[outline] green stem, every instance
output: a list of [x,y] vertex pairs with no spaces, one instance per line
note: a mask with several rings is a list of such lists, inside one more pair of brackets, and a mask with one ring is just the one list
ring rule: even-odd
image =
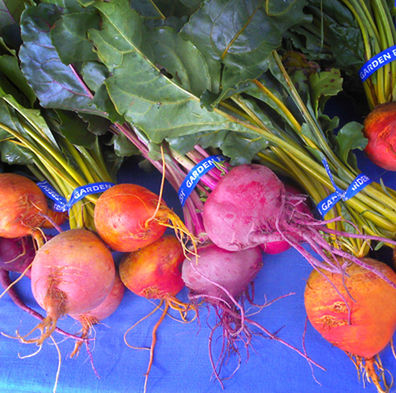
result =
[[76,163],[78,167],[83,173],[86,179],[83,180],[85,180],[84,184],[93,183],[95,182],[90,170],[85,163],[81,156],[78,152],[75,146],[65,139],[64,143],[66,147],[76,162]]
[[99,140],[100,139],[96,138],[92,151],[93,158],[95,161],[97,165],[98,170],[101,175],[101,177],[102,181],[113,182],[115,182],[111,175],[109,173],[106,166],[100,147]]
[[[309,157],[302,147],[290,139],[285,139],[273,134],[267,127],[259,127],[245,122],[224,112],[223,111],[222,115],[232,121],[239,124],[252,131],[261,135],[271,142],[280,147],[295,159],[298,165],[302,165],[307,172],[314,177],[332,191],[333,187],[324,167],[313,159]],[[358,193],[355,197],[348,200],[347,204],[364,214],[378,225],[391,232],[396,232],[396,210],[391,210],[386,207],[386,203],[383,201],[386,195],[381,194],[380,203],[369,196],[373,189],[369,184],[362,192]],[[349,183],[342,180],[336,175],[333,175],[334,180],[338,187],[345,189],[348,187]],[[394,201],[389,198],[389,206],[394,206]],[[376,211],[381,214],[372,213],[372,211]]]
[[[377,25],[382,37],[381,44],[382,42],[382,50],[384,50],[395,45],[395,28],[389,10],[387,6],[384,2],[384,0],[373,1],[373,7],[375,12]],[[395,62],[390,62],[392,63],[384,65],[384,75],[385,89],[384,96],[385,102],[391,101],[391,97],[392,93],[394,77],[396,70],[396,66]]]
[[[319,143],[319,148],[322,153],[325,154],[330,161],[333,166],[339,167],[343,165],[338,158],[330,148],[324,135],[317,123],[316,119],[312,116],[307,107],[301,98],[295,86],[290,77],[286,71],[278,54],[275,50],[273,56],[289,88],[290,93],[293,99],[304,118],[311,128],[316,138]],[[348,173],[347,169],[345,168],[346,173]]]
[[[65,170],[79,183],[84,183],[83,177],[75,170],[71,167],[60,153],[48,142],[35,133],[28,127],[24,126],[24,129],[31,138],[37,142],[52,159],[57,161],[61,166]],[[13,135],[18,138],[18,133],[12,130],[8,127],[4,125],[0,124],[0,127],[4,129],[7,128],[7,132],[11,133]]]

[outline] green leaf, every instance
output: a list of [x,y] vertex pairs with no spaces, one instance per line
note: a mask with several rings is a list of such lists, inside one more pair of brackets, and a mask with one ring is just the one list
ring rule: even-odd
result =
[[264,138],[259,137],[255,139],[252,139],[251,136],[236,135],[235,133],[228,133],[221,147],[221,149],[225,156],[230,157],[232,165],[239,165],[249,163],[251,163],[257,153],[261,151],[266,148],[268,144]]
[[41,0],[40,3],[43,3],[55,5],[58,7],[63,9],[68,12],[79,11],[81,6],[80,7],[80,2],[77,0]]
[[118,112],[140,129],[155,143],[160,143],[164,138],[190,134],[206,130],[228,129],[239,130],[244,130],[243,126],[239,125],[225,117],[217,110],[210,112],[201,107],[198,98],[184,89],[161,73],[159,69],[144,55],[140,48],[143,39],[141,30],[134,28],[140,24],[138,14],[129,8],[127,1],[122,0],[112,3],[97,2],[96,6],[103,15],[102,30],[91,30],[90,36],[96,46],[99,56],[113,74],[106,81],[106,86],[110,97]]
[[[0,121],[12,128],[19,131],[26,136],[26,133],[21,123],[27,123],[39,134],[46,139],[52,142],[52,144],[57,145],[56,141],[44,118],[42,116],[40,110],[27,108],[18,103],[14,97],[6,93],[0,87],[0,102],[2,107],[0,112],[2,113]],[[3,133],[3,135],[9,135]]]
[[[0,99],[0,153],[2,161],[9,164],[17,164],[24,165],[32,163],[32,154],[29,150],[10,141],[14,137],[2,128],[2,124],[20,133],[29,139],[30,139],[23,128],[21,121],[22,120],[15,109],[4,100]],[[3,97],[9,98],[11,101],[13,98],[6,95]],[[0,93],[4,94],[5,93],[0,90]],[[29,111],[34,117],[34,113]],[[35,121],[36,125],[39,122]]]
[[265,0],[265,10],[268,15],[275,16],[285,16],[285,15],[293,10],[293,5],[300,0],[285,0],[281,1],[277,0]]
[[104,135],[109,131],[111,123],[107,118],[100,117],[98,116],[81,113],[78,114],[81,118],[86,124],[86,126],[90,133],[91,133],[98,136]]
[[0,0],[0,28],[8,24],[19,24],[20,16],[26,6],[24,5],[30,2],[23,0]]
[[122,123],[126,120],[123,116],[118,113],[113,103],[110,98],[109,93],[104,83],[98,90],[95,94],[94,101],[95,105],[105,111],[107,115],[106,118],[114,123]]
[[239,134],[224,130],[207,133],[204,132],[193,135],[173,138],[168,139],[169,145],[181,154],[185,154],[193,149],[194,145],[198,144],[205,149],[211,149],[215,148],[220,149],[225,156],[231,158],[231,165],[239,165],[243,163],[250,163],[259,151],[261,151],[267,147],[267,143],[264,138],[259,137],[253,140],[250,134]]
[[115,154],[119,157],[129,157],[135,155],[140,155],[140,153],[138,149],[128,140],[124,134],[117,134],[119,135],[115,135],[112,139],[112,143],[114,144],[114,150]]
[[0,0],[0,35],[10,47],[14,48],[18,48],[20,44],[20,36],[19,23],[21,14],[24,10],[25,4],[29,3],[28,1],[20,0]]
[[10,80],[20,92],[24,94],[31,106],[36,101],[36,97],[34,92],[28,84],[26,80],[19,67],[18,59],[14,56],[6,55],[2,55],[0,58],[0,72]]
[[60,111],[56,111],[59,122],[58,129],[62,134],[71,144],[86,147],[92,146],[96,139],[94,135],[88,131],[87,126],[77,115],[72,112]]
[[[97,62],[85,62],[81,68],[81,74],[85,82],[88,86],[95,94],[93,100],[94,104],[106,112],[106,119],[115,123],[121,123],[124,121],[123,117],[118,114],[109,96],[104,83],[109,74],[108,70],[104,64]],[[109,121],[105,122],[97,116],[89,115],[80,112],[80,116],[88,120],[90,131],[97,135],[105,133],[104,127],[109,127]]]
[[55,6],[48,4],[41,4],[36,7],[28,8],[23,14],[21,20],[22,37],[24,41],[19,53],[23,73],[39,99],[42,107],[70,110],[74,110],[104,116],[105,114],[95,106],[92,99],[93,95],[85,85],[73,67],[67,66],[61,62],[56,50],[51,41],[50,34],[50,28],[60,16],[60,10]]
[[27,149],[17,145],[14,143],[8,141],[0,142],[1,161],[7,164],[12,165],[28,165],[33,163],[33,156],[31,152]]
[[81,70],[81,74],[85,82],[90,89],[95,92],[102,86],[105,80],[108,76],[107,69],[104,64],[97,62],[91,61],[93,62],[87,62],[83,64]]
[[193,42],[204,55],[222,63],[223,67],[222,77],[220,83],[223,88],[223,94],[226,94],[228,89],[234,88],[240,83],[252,78],[256,78],[266,70],[268,66],[267,59],[274,49],[280,48],[283,35],[290,27],[304,20],[303,8],[306,1],[294,1],[291,5],[290,11],[281,16],[270,16],[266,14],[262,1],[254,0],[209,0],[196,12],[192,15],[189,21],[182,29],[183,36]]
[[87,61],[93,61],[98,58],[94,52],[92,44],[87,37],[87,31],[91,28],[97,28],[99,24],[99,17],[93,8],[88,8],[88,9],[82,8],[77,12],[65,14],[59,19],[51,30],[51,38],[61,60],[65,64],[74,64]]
[[[328,66],[337,67],[341,68],[349,75],[355,74],[364,62],[364,49],[362,35],[358,25],[354,16],[341,0],[308,0],[309,5],[305,10],[311,14],[313,21],[318,20],[317,25],[313,24],[307,30],[304,26],[293,28],[288,33],[288,37],[295,43],[297,43],[297,49],[301,49],[305,53],[312,59],[324,58]],[[297,42],[301,39],[301,43]]]
[[0,49],[3,49],[1,50],[0,51],[2,53],[4,52],[9,55],[16,56],[16,50],[11,48],[11,47],[8,46],[3,38],[4,37],[0,37]]
[[311,74],[309,80],[310,84],[311,102],[316,115],[317,116],[320,110],[322,110],[327,99],[338,94],[342,89],[342,84],[343,80],[338,69],[332,69],[329,71],[324,71],[317,73]]
[[218,84],[220,73],[220,64],[208,61],[196,47],[190,42],[183,39],[171,27],[161,27],[149,33],[144,42],[149,48],[144,47],[143,50],[146,54],[151,52],[153,61],[157,64],[159,68],[165,68],[166,71],[171,74],[174,80],[186,89],[198,97],[202,95],[205,90],[214,91],[218,92],[219,87]]
[[180,17],[189,15],[200,6],[201,0],[140,0],[138,1],[131,1],[131,7],[137,11],[140,14],[148,18],[153,19],[163,20],[163,16],[168,19],[171,17]]
[[363,125],[355,121],[353,121],[344,125],[339,131],[336,138],[338,145],[338,155],[342,160],[346,164],[350,163],[350,155],[352,150],[355,149],[364,150],[367,144],[367,140],[364,136],[362,131]]
[[222,145],[226,136],[229,131],[221,130],[219,131],[207,132],[203,132],[197,133],[193,135],[189,135],[178,137],[166,138],[171,147],[175,149],[179,153],[184,155],[195,148],[193,147],[197,144],[204,148],[220,148]]

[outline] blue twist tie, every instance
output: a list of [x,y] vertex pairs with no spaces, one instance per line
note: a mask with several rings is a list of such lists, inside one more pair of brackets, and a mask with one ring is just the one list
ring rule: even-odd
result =
[[330,169],[326,159],[323,157],[322,163],[324,167],[335,190],[334,192],[324,199],[317,204],[317,209],[323,218],[327,214],[329,210],[341,200],[345,201],[351,198],[373,181],[367,176],[363,174],[360,174],[356,177],[345,191],[338,187],[335,183]]
[[178,191],[178,198],[183,208],[185,202],[198,183],[201,177],[216,166],[215,163],[225,161],[225,158],[221,155],[214,155],[206,158],[193,167],[189,172],[185,178]]
[[371,76],[375,72],[380,68],[393,61],[396,60],[396,45],[395,45],[379,53],[366,62],[361,68],[359,72],[360,77],[363,82]]
[[67,211],[77,202],[85,197],[86,195],[99,193],[104,191],[114,186],[114,183],[108,182],[102,182],[92,183],[82,186],[78,187],[74,189],[68,202],[63,196],[62,196],[46,181],[42,181],[37,184],[44,194],[54,202],[52,209],[56,211],[63,212]]

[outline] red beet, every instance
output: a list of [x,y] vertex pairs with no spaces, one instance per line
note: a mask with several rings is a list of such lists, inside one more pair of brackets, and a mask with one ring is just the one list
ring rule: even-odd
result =
[[[307,217],[312,217],[312,214],[306,202],[307,196],[304,196],[301,191],[290,185],[285,184],[285,190],[291,202],[295,207],[296,210],[302,213],[307,215]],[[276,254],[281,253],[291,248],[291,244],[285,240],[281,240],[277,241],[268,242],[259,245],[266,254]]]
[[[269,242],[283,240],[287,242],[303,255],[314,268],[322,268],[332,272],[342,272],[343,266],[338,263],[340,258],[357,264],[375,273],[396,288],[396,284],[391,281],[373,266],[341,249],[333,246],[325,238],[323,234],[359,238],[366,240],[379,240],[392,244],[396,244],[392,239],[387,239],[361,234],[356,234],[338,231],[328,228],[325,221],[317,220],[310,215],[297,209],[294,201],[286,191],[283,184],[273,171],[263,165],[253,164],[246,164],[232,168],[218,183],[205,202],[203,210],[203,219],[206,232],[211,241],[221,248],[231,251],[237,251],[246,249]],[[300,244],[305,241],[319,257],[308,251]]]

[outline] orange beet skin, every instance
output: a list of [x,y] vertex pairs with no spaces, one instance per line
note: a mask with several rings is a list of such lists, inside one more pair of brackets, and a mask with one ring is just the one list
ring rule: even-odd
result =
[[15,238],[26,236],[32,234],[32,230],[41,226],[45,220],[44,217],[47,213],[48,208],[46,198],[40,189],[33,181],[26,177],[11,173],[1,173],[0,176],[0,237]]
[[389,103],[377,106],[366,118],[364,122],[364,134],[368,139],[368,143],[365,151],[372,162],[381,167],[388,170],[396,171],[396,102],[391,102]]
[[133,184],[118,184],[107,190],[102,194],[95,205],[94,218],[96,230],[102,239],[114,250],[124,252],[129,252],[134,251],[153,242],[162,236],[166,229],[165,223],[169,220],[167,216],[168,209],[163,201],[161,207],[153,220],[152,220],[158,201],[158,196],[144,187]]
[[32,292],[38,304],[54,318],[59,317],[67,313],[78,314],[84,313],[99,305],[109,293],[115,280],[115,267],[112,255],[103,242],[93,233],[84,229],[73,229],[59,233],[38,250],[32,264],[31,277]]
[[182,248],[178,240],[173,236],[169,235],[165,235],[155,242],[135,252],[128,254],[121,262],[119,269],[120,277],[125,286],[130,290],[136,294],[148,298],[165,299],[170,296],[174,296],[184,287],[184,283],[181,277],[181,265],[185,258]]
[[[348,318],[348,308],[342,298],[325,278],[318,271],[313,271],[308,280],[305,290],[305,306],[308,318],[315,329],[328,341],[339,348],[353,355],[368,359],[379,353],[390,341],[396,329],[396,290],[376,275],[353,263],[346,271],[349,276],[344,277],[345,284],[351,296],[347,294],[340,274],[332,274],[324,272],[330,280],[344,297],[351,311],[350,316],[350,324]],[[369,263],[388,277],[391,281],[396,283],[396,273],[385,264],[370,258],[364,258],[365,263]]]

